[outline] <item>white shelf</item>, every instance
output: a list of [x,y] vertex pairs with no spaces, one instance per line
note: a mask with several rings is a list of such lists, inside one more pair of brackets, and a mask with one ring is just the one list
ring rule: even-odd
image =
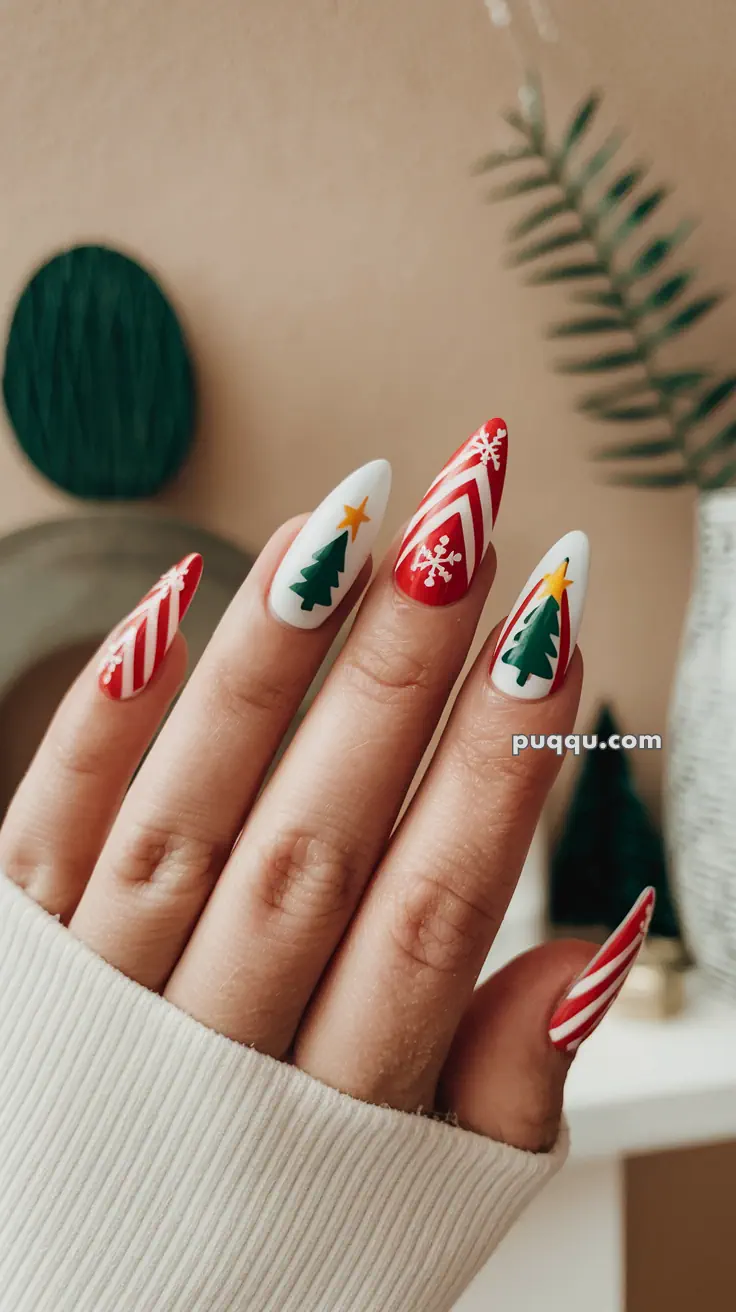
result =
[[572,1156],[577,1162],[602,1157],[621,1157],[651,1151],[736,1138],[736,1004],[708,994],[694,971],[687,982],[687,1008],[680,1016],[664,1021],[631,1020],[620,1016],[614,1007],[597,1032],[581,1048],[567,1080],[566,1113],[572,1135]]

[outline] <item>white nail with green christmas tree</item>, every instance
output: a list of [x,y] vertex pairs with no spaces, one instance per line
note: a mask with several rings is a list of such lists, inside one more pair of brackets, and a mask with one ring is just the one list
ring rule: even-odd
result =
[[384,517],[391,486],[391,467],[388,461],[379,459],[366,464],[349,475],[328,495],[312,514],[285,555],[274,577],[269,597],[271,609],[278,618],[297,629],[312,629],[319,627],[339,603],[354,582],[370,553]]
[[491,678],[496,687],[509,696],[529,700],[543,698],[561,686],[575,647],[582,617],[587,585],[590,553],[587,535],[577,529],[565,535],[546,554],[531,575],[504,623],[490,666]]

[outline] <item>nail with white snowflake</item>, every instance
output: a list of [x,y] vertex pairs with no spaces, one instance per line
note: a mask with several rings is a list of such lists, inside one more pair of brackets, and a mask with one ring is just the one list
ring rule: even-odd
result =
[[642,892],[629,913],[589,963],[557,1007],[550,1020],[549,1035],[552,1044],[559,1050],[571,1056],[582,1042],[591,1035],[617,998],[642,948],[647,935],[655,904],[655,891],[651,886]]
[[395,583],[409,597],[433,606],[447,605],[465,596],[489,545],[501,498],[506,470],[507,430],[503,420],[497,418],[489,421],[462,444],[432,483],[409,524],[401,544],[394,570]]
[[557,690],[563,682],[577,639],[585,600],[589,563],[589,542],[582,531],[572,531],[559,540],[543,558],[527,582],[503,626],[490,666],[491,680],[504,694],[521,699],[540,699]]
[[165,658],[180,624],[193,598],[201,577],[203,564],[201,555],[193,552],[161,577],[140,603],[110,635],[98,668],[99,689],[113,700],[126,700],[145,689]]
[[286,553],[272,582],[269,598],[272,611],[283,622],[300,629],[318,628],[334,610],[354,582],[370,553],[384,517],[391,486],[391,467],[387,460],[377,459],[363,466],[344,479],[325,499],[312,514]]

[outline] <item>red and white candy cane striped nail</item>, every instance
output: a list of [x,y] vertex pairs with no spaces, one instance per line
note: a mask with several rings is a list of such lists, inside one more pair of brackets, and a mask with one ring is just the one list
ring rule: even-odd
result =
[[569,1054],[574,1053],[582,1042],[594,1031],[617,997],[645,941],[655,904],[655,890],[649,886],[642,893],[622,923],[609,938],[571,988],[555,1011],[550,1021],[549,1036],[556,1049]]
[[394,578],[399,588],[411,598],[433,606],[443,606],[459,600],[467,593],[490,542],[502,494],[507,461],[507,429],[503,420],[495,418],[486,423],[458,449],[431,485],[409,524],[401,544],[394,570]]
[[202,556],[193,552],[161,577],[140,603],[112,633],[107,643],[98,670],[99,688],[112,700],[127,700],[145,688],[162,662],[170,647],[179,626],[191,602],[200,580],[203,566]]

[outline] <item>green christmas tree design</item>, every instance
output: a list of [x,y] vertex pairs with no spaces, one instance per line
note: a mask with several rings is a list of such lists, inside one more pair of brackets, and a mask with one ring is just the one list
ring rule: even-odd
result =
[[548,596],[541,605],[534,608],[526,617],[522,627],[513,637],[514,646],[502,655],[502,661],[518,668],[517,683],[523,686],[531,674],[548,680],[553,677],[552,659],[558,654],[553,639],[559,636],[559,605],[554,597]]
[[504,663],[514,666],[518,669],[517,682],[522,687],[531,675],[550,680],[554,674],[553,662],[558,653],[554,641],[560,635],[559,616],[563,592],[573,581],[565,577],[569,560],[565,558],[552,573],[542,576],[545,588],[536,606],[526,615],[521,628],[512,636],[514,646],[508,649],[501,658]]
[[291,589],[302,598],[301,609],[311,611],[315,605],[330,606],[332,599],[331,594],[333,589],[338,586],[340,574],[344,571],[348,532],[345,531],[314,553],[312,558],[315,563],[306,566],[301,570],[302,580],[290,585]]

